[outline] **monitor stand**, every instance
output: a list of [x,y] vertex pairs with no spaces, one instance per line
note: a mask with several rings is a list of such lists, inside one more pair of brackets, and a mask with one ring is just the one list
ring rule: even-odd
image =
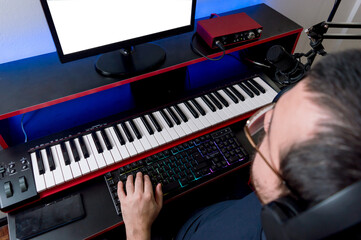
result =
[[153,69],[158,67],[164,62],[166,54],[163,48],[157,45],[150,43],[139,45],[133,47],[125,48],[115,51],[107,53],[100,55],[95,64],[96,71],[101,75],[107,77],[119,78],[132,76],[136,74],[142,73]]

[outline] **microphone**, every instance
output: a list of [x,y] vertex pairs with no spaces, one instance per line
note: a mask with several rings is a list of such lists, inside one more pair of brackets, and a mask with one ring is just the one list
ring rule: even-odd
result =
[[278,83],[283,85],[287,85],[295,83],[302,79],[306,73],[306,69],[304,65],[294,56],[288,53],[282,46],[278,45],[273,45],[267,52],[266,58],[270,63],[276,67],[275,78]]

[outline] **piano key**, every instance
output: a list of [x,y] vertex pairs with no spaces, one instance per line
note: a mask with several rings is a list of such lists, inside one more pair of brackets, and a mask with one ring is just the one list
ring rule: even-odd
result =
[[194,99],[191,100],[192,103],[196,108],[199,112],[200,114],[204,116],[206,114],[204,109],[199,105],[198,100]]
[[40,175],[45,173],[43,160],[42,157],[42,156],[39,150],[36,150],[36,151],[37,167]]
[[[157,141],[159,145],[161,145],[167,142],[172,141],[172,139],[169,134],[168,131],[154,131],[154,136]],[[154,114],[148,114],[150,115],[146,115],[145,117],[148,121],[150,125],[153,124],[153,126],[151,127],[155,127],[155,124],[154,126],[153,121],[150,121],[151,117],[152,116],[159,126],[160,130],[161,128],[160,124],[159,122]]]
[[242,103],[246,105],[247,105],[247,109],[250,109],[250,111],[258,108],[259,106],[258,107],[256,100],[255,102],[254,97],[250,97],[239,85],[234,85],[234,88],[243,95],[245,99]]
[[199,116],[198,114],[193,107],[188,101],[185,101],[184,104],[192,115],[193,115],[194,118],[198,118]]
[[[75,160],[72,154],[70,154],[69,155],[70,161],[70,167],[74,178],[76,178],[82,176],[82,173],[79,166],[78,162],[75,162]],[[66,147],[69,154],[70,152],[71,152],[71,149],[69,141],[66,141],[65,144]]]
[[92,132],[91,134],[92,140],[93,138],[94,145],[98,153],[101,154],[103,151],[103,149],[100,144],[98,137],[95,133],[96,132]]
[[112,126],[118,140],[121,145],[125,145],[125,140],[121,133],[120,133],[119,129],[117,125],[114,125]]
[[248,81],[244,81],[244,84],[254,93],[258,96],[259,94],[260,96],[260,92],[247,80]]
[[37,192],[40,192],[45,190],[46,188],[45,182],[43,174],[40,174],[39,172],[38,163],[37,165],[38,160],[36,159],[38,159],[35,152],[34,152],[30,154],[33,171],[34,178]]
[[238,84],[237,84],[249,97],[253,98],[254,96],[254,94],[245,86],[243,82],[242,82]]
[[87,147],[84,141],[83,136],[80,136],[76,139],[78,139],[82,152],[83,156],[86,158],[90,157],[89,156],[88,148]]
[[[195,99],[189,103],[198,111],[198,109],[194,103],[196,103],[199,107],[200,108],[201,108],[204,114],[201,114],[199,111],[199,118],[204,126],[204,127],[208,127],[212,126],[212,123],[207,119],[209,118],[206,114],[205,110],[201,107],[196,99]],[[201,99],[200,101],[202,101]]]
[[142,136],[139,131],[137,127],[134,123],[132,119],[131,119],[128,121],[130,126],[131,126],[131,128],[137,139],[141,139],[142,137]]
[[[147,141],[147,143],[143,144],[144,149],[147,150],[160,146],[159,145],[154,135],[154,131],[153,134],[150,134],[147,129],[146,124],[143,124],[148,120],[143,116],[142,116],[144,120],[143,120],[140,118],[136,118],[134,121],[139,125],[140,129],[140,130]],[[150,124],[149,127],[150,128],[151,128]]]
[[61,148],[61,146],[59,144],[55,146],[55,147],[59,161],[61,169],[62,169],[63,176],[65,181],[69,181],[69,180],[73,179],[72,171],[71,170],[70,166],[65,164],[65,162]]
[[[227,102],[227,105],[228,106],[223,105],[223,103],[223,101],[220,101],[220,105],[221,103],[223,106],[224,107],[220,110],[219,110],[218,114],[219,114],[224,117],[224,120],[227,120],[233,117],[234,115],[234,113],[230,110],[228,101],[225,100],[225,98],[223,97],[223,93],[219,90],[211,94],[214,94],[214,97],[216,93],[223,99],[224,99],[225,102]],[[226,95],[224,94],[225,97]]]
[[151,113],[148,115],[155,128],[158,132],[161,132],[162,130],[161,126],[159,125],[159,121],[156,121],[158,120],[154,117],[153,113]]
[[253,79],[248,80],[250,81],[250,83],[254,85],[260,92],[265,93],[266,92],[264,88]]
[[237,97],[227,88],[223,89],[222,89],[225,94],[235,103],[237,104],[239,101]]
[[265,82],[260,78],[259,77],[255,77],[257,78],[254,78],[255,83],[256,82],[264,88],[266,92],[265,96],[272,102],[274,98],[275,96],[276,98],[277,92],[272,88]]
[[114,163],[114,160],[112,155],[108,149],[106,148],[104,140],[100,131],[96,131],[96,134],[99,140],[99,142],[103,149],[104,149],[102,153],[103,157],[105,161],[106,165],[110,165]]
[[95,144],[93,136],[93,135],[97,136],[96,135],[94,131],[93,134],[91,134],[85,135],[89,143],[90,148],[93,154],[99,169],[102,168],[104,168],[106,165],[105,159],[104,158],[102,154],[103,153],[99,153]]
[[212,94],[207,94],[207,95],[209,99],[218,109],[222,109],[223,107],[221,103],[215,98],[214,94],[210,93]]
[[[164,130],[166,130],[169,136],[169,138],[167,138],[168,139],[170,138],[172,140],[168,140],[170,141],[178,139],[179,137],[178,133],[173,128],[169,127],[165,120],[161,115],[160,111],[156,111],[158,112],[154,112],[154,116],[158,121],[158,122],[161,126],[163,130],[162,132],[162,134]],[[166,138],[165,136],[165,140]]]
[[216,113],[211,111],[209,107],[208,107],[204,101],[199,98],[196,98],[196,99],[200,106],[204,109],[205,115],[205,120],[206,118],[211,126],[212,124],[212,126],[222,121],[222,119]]
[[146,116],[141,116],[140,118],[143,123],[143,124],[145,127],[147,131],[151,136],[152,134],[153,136],[154,132],[148,121],[145,117]]
[[134,139],[131,134],[126,124],[124,123],[126,122],[122,122],[120,125],[122,129],[125,134],[125,135],[127,138],[129,142],[133,142],[134,140]]
[[185,103],[182,103],[177,105],[177,107],[182,111],[184,115],[189,121],[186,122],[186,123],[190,129],[192,134],[193,133],[196,132],[204,128],[204,127],[200,120],[192,117],[191,113],[189,112],[187,108],[184,104]]
[[215,112],[216,110],[216,108],[206,96],[201,96],[201,99],[212,112]]
[[217,90],[218,95],[225,99],[225,101],[229,102],[228,106],[224,108],[227,113],[229,118],[232,118],[236,116],[240,115],[239,109],[237,108],[235,103],[227,96],[225,92],[219,90],[218,92]]
[[[132,142],[137,152],[137,153],[141,153],[145,151],[145,150],[139,139],[135,139],[134,136],[135,134],[131,131],[129,131],[129,132],[134,140],[133,142]],[[128,121],[124,123],[126,124],[124,125],[126,125],[128,129],[130,129],[130,125]]]
[[60,146],[62,153],[63,158],[65,165],[69,165],[70,164],[70,160],[69,155],[68,153],[64,142],[62,142],[61,141]]
[[[111,150],[113,148],[112,144],[111,144],[109,139],[103,128],[100,131],[101,136],[98,135],[98,138],[102,138],[104,142],[105,146],[107,150]],[[103,149],[105,149],[104,147]]]
[[133,120],[134,125],[138,130],[139,134],[143,135],[142,136],[141,140],[140,138],[139,140],[144,149],[144,151],[148,151],[148,150],[152,149],[152,145],[150,143],[148,139],[148,136],[150,136],[147,132],[142,129],[142,125],[143,127],[144,125],[139,117]]
[[168,118],[171,122],[173,127],[171,128],[174,129],[177,133],[179,137],[182,137],[186,135],[186,133],[185,132],[180,125],[175,124],[175,121],[174,123],[171,117],[170,117],[166,111],[164,111],[164,113]]
[[49,147],[46,147],[46,153],[48,161],[48,163],[50,171],[56,170],[54,169],[56,168],[52,154]]
[[179,124],[180,126],[181,122],[178,118],[174,112],[172,108],[168,107],[166,109],[169,115],[178,126]]
[[216,91],[213,93],[216,98],[226,107],[230,106],[229,105],[228,101],[219,93],[219,89],[218,91]]
[[[192,133],[192,131],[186,122],[185,122],[181,120],[180,120],[180,124],[179,125],[182,129],[186,135],[188,135]],[[174,114],[178,119],[181,119],[181,117],[180,117],[175,109],[175,106],[171,106],[170,108],[173,112]]]
[[179,116],[180,116],[183,121],[183,122],[187,122],[188,120],[187,116],[185,115],[181,108],[180,109],[178,105],[175,105],[173,106]]
[[[88,150],[88,157],[86,157],[86,159],[88,163],[90,170],[90,171],[94,171],[98,169],[99,169],[99,167],[96,161],[96,159],[91,149],[90,144],[87,136],[82,136],[82,138],[86,147]],[[79,144],[80,142],[80,137],[79,139]],[[90,138],[90,135],[89,136]],[[84,156],[85,158],[85,155]]]
[[[77,138],[74,139],[74,144],[79,153],[79,156],[80,160],[78,161],[80,169],[83,174],[83,175],[88,173],[90,172],[90,168],[87,160],[83,154],[81,150],[81,145],[80,147],[79,139]],[[55,173],[54,176],[55,178]]]
[[71,152],[73,156],[75,161],[78,162],[80,159],[78,151],[75,146],[74,141],[75,140],[71,139],[69,141],[71,149]]
[[52,154],[54,160],[55,170],[54,168],[53,173],[56,186],[57,185],[61,184],[65,182],[61,167],[57,152],[55,146],[49,147]]
[[161,116],[165,122],[168,126],[170,128],[174,127],[173,126],[173,124],[169,118],[166,114],[162,108],[160,111],[159,110]]
[[123,159],[122,156],[121,152],[119,150],[116,145],[115,140],[114,140],[110,131],[111,128],[112,130],[112,127],[109,127],[104,129],[105,133],[107,136],[109,140],[111,145],[113,146],[111,150],[110,148],[110,152],[113,158],[114,162],[118,162],[122,160]]
[[[126,140],[125,142],[125,146],[127,149],[130,156],[138,155],[136,154],[138,153],[132,142],[128,141],[128,139],[124,139]],[[120,124],[117,125],[117,126],[122,135],[124,136],[125,134],[123,129],[120,128],[122,128]]]
[[115,129],[118,129],[117,125],[112,127],[108,128],[111,135],[117,148],[120,153],[123,160],[129,158],[130,156],[130,155],[126,147],[125,148],[125,143],[123,144],[116,140],[118,139]]
[[40,152],[42,156],[44,165],[44,172],[45,170],[44,176],[45,184],[47,189],[51,188],[51,187],[55,186],[55,182],[53,174],[49,167],[48,162],[47,154],[45,149],[40,150]]
[[232,92],[233,93],[237,96],[239,100],[244,101],[245,99],[243,95],[238,91],[237,90],[234,86],[230,86],[229,88]]

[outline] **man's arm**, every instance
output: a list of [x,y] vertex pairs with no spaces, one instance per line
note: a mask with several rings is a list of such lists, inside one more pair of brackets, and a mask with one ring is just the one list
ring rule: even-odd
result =
[[151,182],[149,176],[145,175],[138,171],[134,182],[132,175],[129,175],[126,182],[126,192],[124,191],[124,187],[121,181],[118,184],[118,195],[123,219],[125,226],[127,238],[129,240],[137,240],[150,239],[151,235],[151,226],[161,210],[163,203],[163,195],[161,187],[161,184],[157,184],[154,195]]

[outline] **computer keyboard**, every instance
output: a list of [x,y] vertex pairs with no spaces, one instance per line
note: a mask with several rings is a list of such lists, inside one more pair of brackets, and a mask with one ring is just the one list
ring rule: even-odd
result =
[[125,182],[128,176],[132,174],[135,178],[136,173],[140,171],[144,174],[149,175],[153,185],[157,185],[158,183],[162,183],[162,188],[165,199],[173,197],[180,194],[185,191],[198,186],[240,166],[248,162],[248,154],[238,141],[230,127],[227,127],[197,138],[133,163],[124,166],[105,174],[104,177],[114,205],[117,214],[121,215],[120,203],[117,194],[117,184],[119,180]]

